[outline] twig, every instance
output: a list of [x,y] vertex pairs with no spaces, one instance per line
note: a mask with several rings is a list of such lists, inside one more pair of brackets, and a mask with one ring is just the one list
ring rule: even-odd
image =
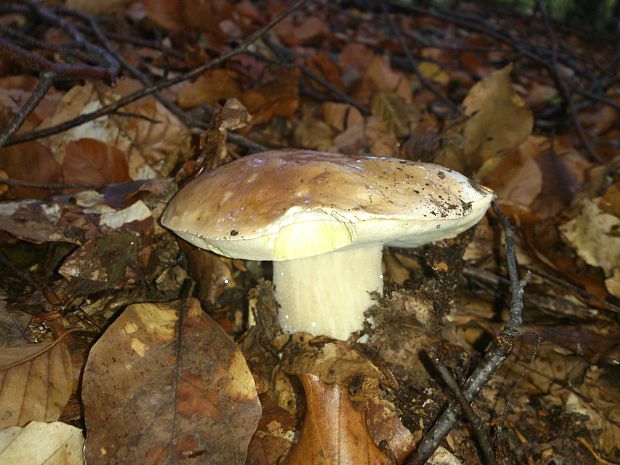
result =
[[[517,332],[522,320],[523,298],[523,290],[530,277],[529,272],[522,280],[518,279],[514,249],[514,235],[512,227],[503,213],[493,204],[494,212],[505,230],[505,246],[512,292],[512,299],[510,308],[509,319],[491,346],[486,352],[482,360],[463,386],[462,391],[463,395],[468,402],[472,401],[511,352]],[[460,404],[455,399],[446,409],[427,434],[422,439],[414,452],[405,463],[409,465],[423,465],[437,448],[457,422],[462,412]]]
[[472,432],[478,444],[482,461],[484,465],[496,465],[497,463],[490,439],[479,418],[474,411],[471,405],[464,396],[458,384],[446,366],[441,361],[435,351],[431,351],[431,353],[427,353],[428,357],[446,385],[458,401],[471,427]]
[[548,68],[565,104],[579,138],[590,159],[601,164],[602,160],[592,146],[582,126],[572,101],[572,97],[568,90],[558,69],[558,43],[552,28],[546,6],[545,0],[537,0],[539,8],[542,13],[546,30],[550,40],[552,48],[551,61],[551,67]]
[[7,41],[3,40],[0,45],[12,60],[27,65],[31,62],[30,66],[38,66],[37,70],[51,70],[57,73],[59,78],[91,78],[100,79],[110,84],[114,83],[120,70],[119,63],[103,49],[89,42],[73,24],[60,16],[53,10],[34,3],[26,2],[26,4],[11,3],[2,5],[0,11],[18,13],[26,16],[35,15],[46,22],[59,27],[72,37],[76,46],[91,54],[98,65],[80,64],[69,64],[55,63]]
[[427,88],[447,106],[451,115],[458,115],[460,111],[457,105],[453,102],[431,81],[425,77],[419,69],[418,64],[407,44],[397,24],[392,20],[386,1],[382,0],[380,1],[384,16],[390,28],[398,40],[399,44],[411,66],[421,85]]
[[95,111],[81,115],[69,121],[21,136],[10,139],[7,145],[13,145],[19,143],[53,135],[73,128],[106,115],[121,108],[126,105],[161,90],[184,81],[194,78],[202,73],[219,65],[233,57],[241,53],[251,44],[257,40],[292,12],[310,0],[297,0],[274,18],[269,23],[248,36],[239,46],[207,63],[174,78],[163,81],[133,93]]
[[45,96],[52,85],[56,76],[54,72],[49,71],[42,73],[35,89],[23,106],[20,108],[0,134],[0,148],[5,146],[7,141],[22,125],[27,118],[34,110],[38,104]]
[[104,186],[99,185],[75,184],[50,183],[48,184],[37,183],[26,181],[10,179],[4,179],[0,178],[0,185],[6,185],[13,188],[23,187],[28,188],[32,188],[48,190],[80,189],[98,189]]
[[[364,115],[370,115],[370,110],[355,99],[335,86],[330,82],[320,76],[309,69],[305,65],[291,63],[282,58],[274,59],[257,52],[251,51],[245,51],[244,53],[267,63],[279,66],[291,68],[296,68],[300,70],[304,76],[326,88],[335,98],[356,108]],[[282,54],[275,54],[280,57]],[[280,49],[283,47],[277,47]]]

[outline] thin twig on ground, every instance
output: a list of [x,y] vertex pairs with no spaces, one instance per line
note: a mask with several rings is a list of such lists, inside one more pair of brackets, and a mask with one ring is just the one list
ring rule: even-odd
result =
[[602,160],[594,149],[587,136],[580,121],[573,102],[572,96],[567,87],[559,71],[558,64],[558,43],[549,18],[545,0],[538,0],[537,2],[544,19],[544,23],[551,45],[552,54],[551,55],[551,65],[548,69],[564,102],[567,111],[570,116],[576,132],[590,160],[595,162],[602,163]]
[[223,54],[209,62],[174,78],[165,80],[119,99],[113,103],[60,124],[10,139],[7,145],[11,145],[57,134],[73,128],[106,115],[144,97],[171,86],[195,77],[210,69],[214,68],[246,50],[252,43],[259,39],[277,24],[294,11],[310,0],[298,0],[274,17],[269,23],[248,36],[242,43],[232,50]]
[[[509,221],[494,203],[493,209],[505,232],[505,248],[512,292],[512,298],[510,307],[509,318],[504,327],[486,353],[480,363],[462,387],[463,396],[469,403],[473,400],[504,361],[512,350],[517,333],[522,321],[523,299],[523,290],[529,279],[529,273],[520,281],[518,277],[514,247],[514,230]],[[442,442],[454,426],[462,413],[462,409],[458,401],[454,399],[428,432],[418,444],[416,450],[406,461],[406,465],[423,465]]]
[[39,103],[45,96],[53,84],[56,75],[53,71],[42,72],[36,87],[28,99],[20,109],[15,114],[0,134],[0,148],[4,146],[9,138],[20,128],[27,118],[34,110]]
[[464,396],[458,384],[446,366],[441,361],[434,350],[427,354],[429,359],[446,385],[458,401],[471,427],[472,432],[478,444],[483,465],[496,465],[497,461],[492,446],[491,441],[480,419],[474,411],[470,403]]
[[457,115],[460,113],[458,106],[453,102],[430,80],[425,77],[419,69],[417,61],[413,55],[404,38],[399,27],[391,17],[389,9],[384,0],[380,1],[384,16],[390,28],[396,37],[398,42],[421,85],[430,91],[442,102],[447,106],[449,111],[452,116]]

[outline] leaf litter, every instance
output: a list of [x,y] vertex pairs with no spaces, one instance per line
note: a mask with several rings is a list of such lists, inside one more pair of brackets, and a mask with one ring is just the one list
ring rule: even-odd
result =
[[[518,16],[507,18],[496,12],[511,39],[483,24],[467,32],[458,11],[407,15],[404,8],[391,14],[408,32],[407,39],[417,60],[412,64],[389,33],[381,15],[370,9],[308,4],[262,36],[247,51],[191,79],[144,97],[120,110],[45,138],[0,148],[0,252],[10,264],[0,272],[0,315],[9,332],[0,332],[0,346],[23,363],[7,365],[0,376],[15,381],[3,384],[4,438],[17,438],[21,427],[32,420],[53,428],[58,417],[86,430],[88,463],[403,463],[451,397],[419,355],[430,347],[438,348],[441,360],[462,383],[500,327],[508,296],[498,230],[492,215],[473,234],[415,251],[391,250],[385,254],[386,284],[391,292],[370,311],[375,323],[368,344],[353,347],[316,337],[282,335],[273,317],[275,312],[267,265],[215,257],[180,243],[157,222],[177,183],[244,155],[257,146],[306,148],[434,161],[466,173],[497,191],[497,203],[515,221],[521,234],[517,246],[521,270],[533,273],[527,288],[524,333],[514,354],[488,384],[475,406],[486,427],[496,432],[496,453],[503,463],[617,463],[620,271],[616,244],[620,214],[618,144],[618,84],[610,83],[598,101],[580,100],[577,116],[572,118],[558,79],[573,86],[588,86],[581,70],[598,74],[586,56],[610,63],[607,48],[591,50],[588,41],[568,31],[559,32],[564,55],[555,80],[549,78],[549,60],[532,53],[516,60],[513,29],[524,28]],[[287,7],[283,2],[67,2],[67,6],[91,15],[106,14],[119,20],[100,22],[113,44],[133,66],[149,74],[153,82],[199,65],[232,48]],[[92,79],[52,87],[16,134],[49,128],[101,108],[144,87],[138,77],[120,79],[115,89]],[[5,124],[18,113],[39,80],[4,63],[0,80],[0,120]],[[466,426],[457,425],[429,463],[480,463]],[[79,395],[85,411],[70,416],[74,362],[85,371]],[[448,117],[437,91],[458,103],[460,113]],[[196,280],[199,300],[176,300],[184,295],[190,277]],[[59,327],[82,331],[58,342],[52,342]],[[47,434],[33,421],[31,444]],[[79,458],[80,439],[65,439]],[[28,409],[16,409],[16,398],[28,398]],[[547,38],[533,31],[532,43],[546,43]],[[586,146],[593,143],[598,157],[592,159]]]

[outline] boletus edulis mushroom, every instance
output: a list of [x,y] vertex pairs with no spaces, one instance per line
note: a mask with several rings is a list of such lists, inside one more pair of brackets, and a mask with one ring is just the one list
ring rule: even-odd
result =
[[171,201],[162,218],[163,225],[194,245],[228,257],[273,261],[273,278],[281,328],[288,332],[302,331],[344,340],[363,328],[364,313],[372,304],[372,293],[383,293],[382,258],[383,246],[412,247],[455,236],[476,224],[484,215],[494,196],[491,191],[474,183],[460,173],[437,165],[392,158],[361,155],[353,156],[304,150],[274,150],[247,156],[200,176],[186,185]]

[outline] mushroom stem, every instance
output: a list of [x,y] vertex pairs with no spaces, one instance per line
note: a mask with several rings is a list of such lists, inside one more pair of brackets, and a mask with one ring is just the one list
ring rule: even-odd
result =
[[372,292],[382,293],[383,287],[382,265],[381,263],[383,244],[374,244],[367,246],[354,248],[298,259],[274,262],[274,282],[276,299],[280,306],[279,313],[279,323],[285,332],[303,331],[316,335],[324,335],[343,340],[348,339],[351,333],[363,329],[364,313],[373,303],[371,296]]

